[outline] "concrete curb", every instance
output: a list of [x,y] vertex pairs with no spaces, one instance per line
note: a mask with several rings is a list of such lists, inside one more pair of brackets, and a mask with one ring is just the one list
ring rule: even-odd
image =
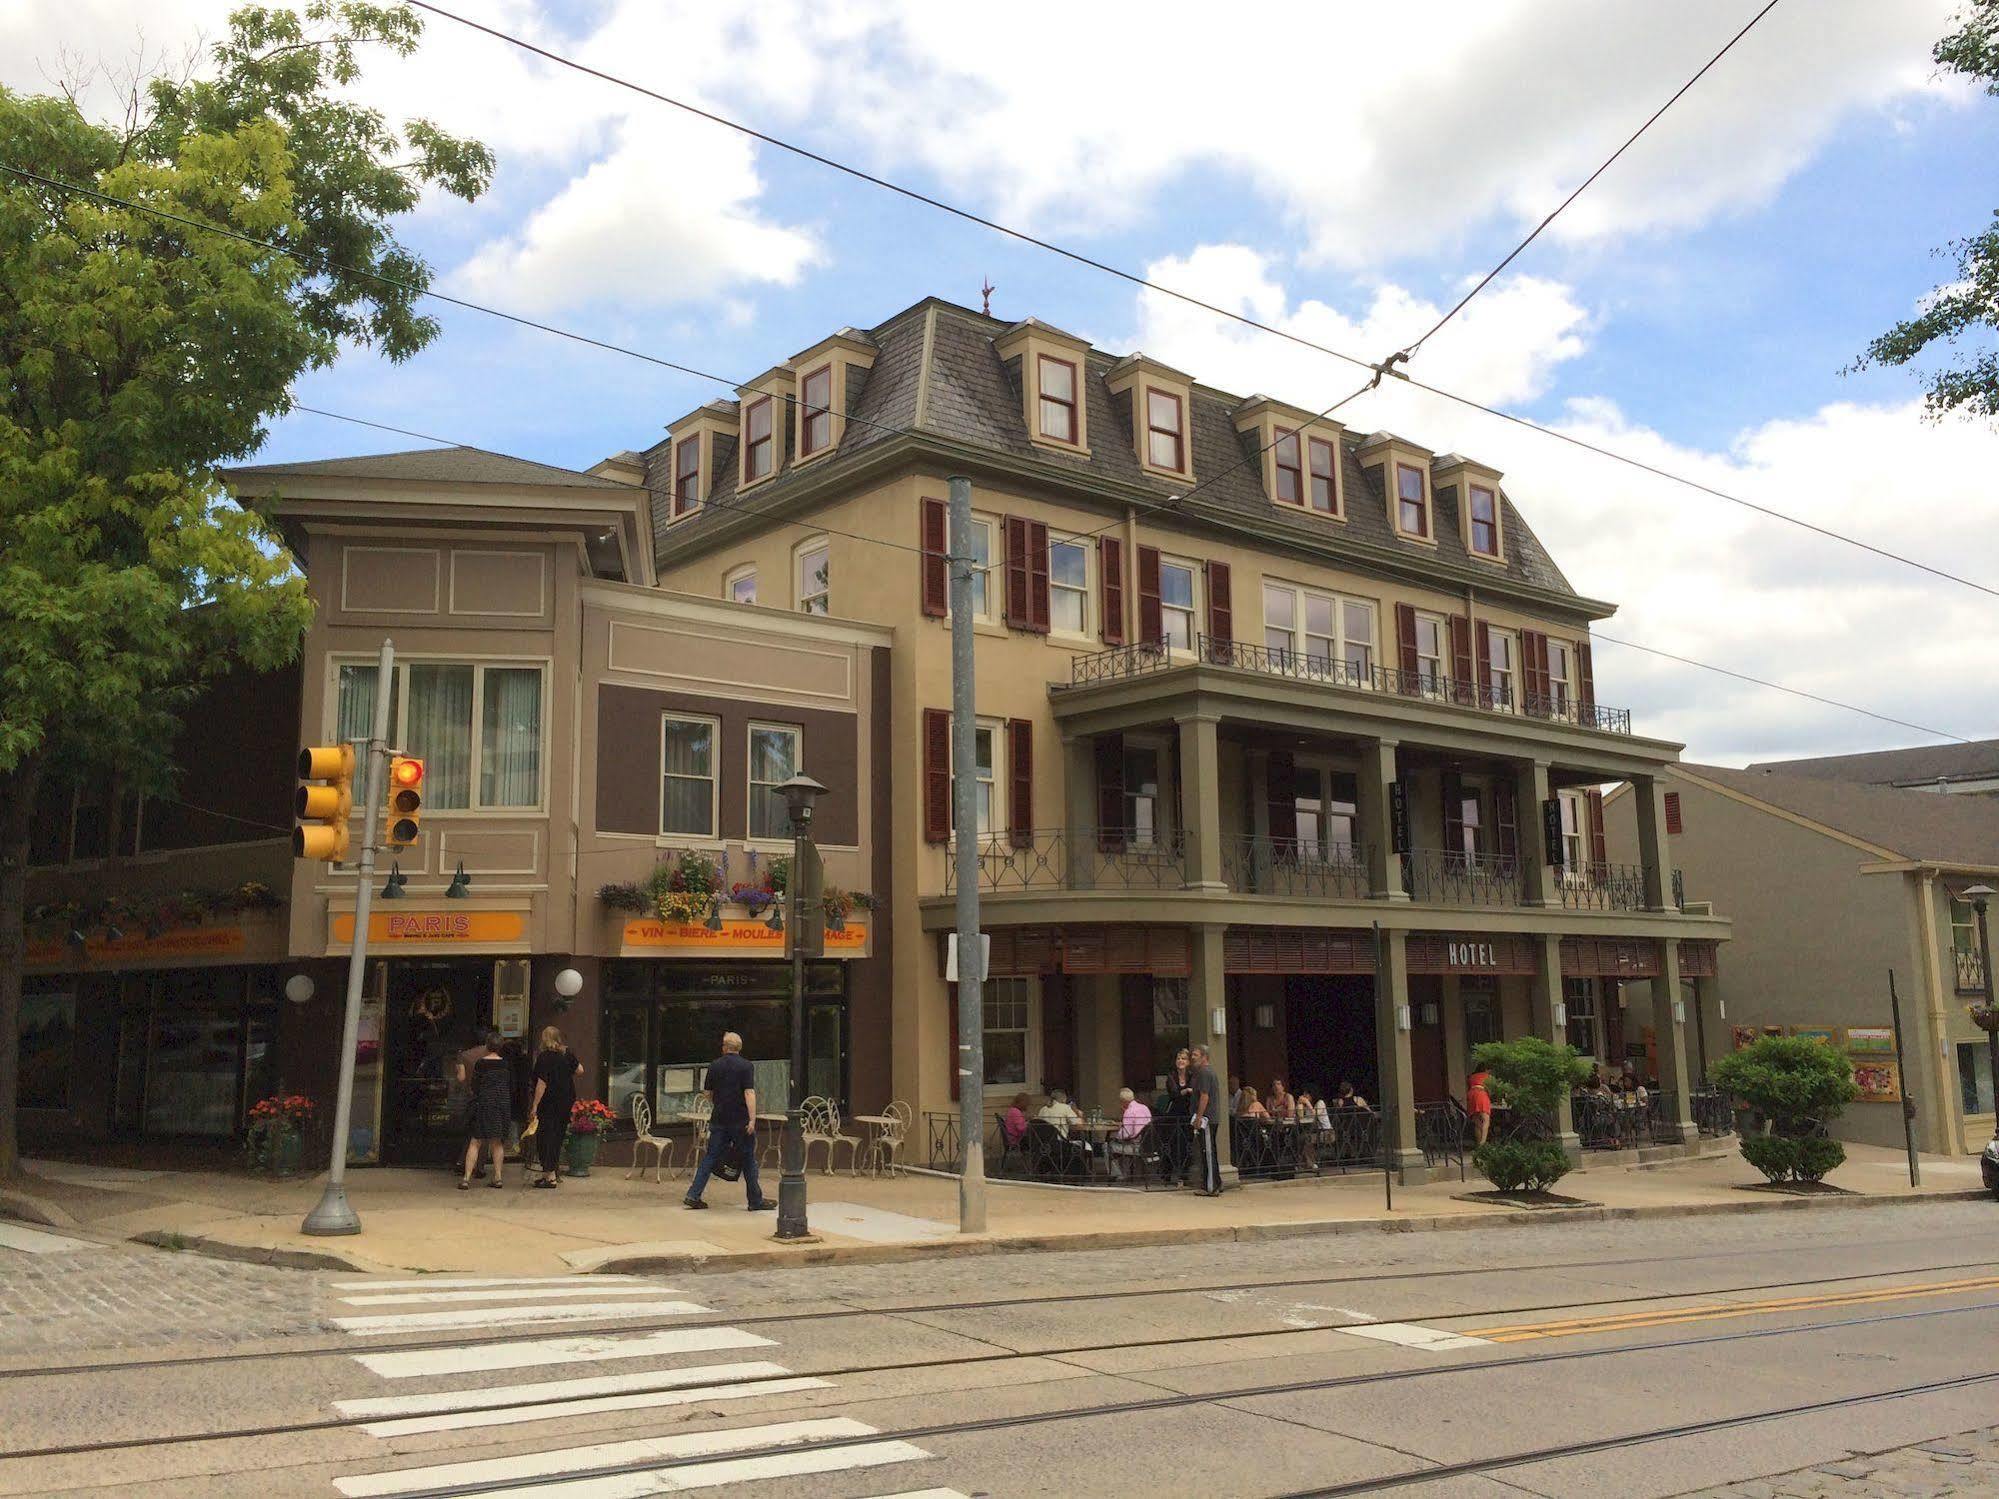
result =
[[0,1218],[14,1219],[52,1228],[75,1229],[79,1227],[75,1218],[65,1210],[51,1201],[33,1194],[12,1189],[0,1190]]
[[267,1246],[242,1245],[164,1230],[148,1230],[132,1236],[129,1241],[173,1252],[193,1253],[219,1259],[303,1270],[321,1270],[365,1274],[381,1273],[383,1266],[332,1253]]
[[1355,1234],[1477,1230],[1552,1223],[1571,1224],[1737,1214],[1882,1207],[1924,1202],[1980,1200],[1990,1196],[1983,1188],[1915,1195],[1858,1194],[1834,1198],[1772,1198],[1739,1202],[1615,1207],[1595,1206],[1552,1212],[1539,1209],[1497,1209],[1484,1213],[1437,1215],[1392,1219],[1312,1220],[1215,1228],[1171,1228],[1006,1237],[983,1236],[897,1245],[819,1246],[712,1255],[640,1256],[608,1259],[582,1274],[686,1273],[705,1270],[719,1272],[830,1265],[863,1265],[1034,1251],[1085,1251],[1203,1243],[1248,1243]]

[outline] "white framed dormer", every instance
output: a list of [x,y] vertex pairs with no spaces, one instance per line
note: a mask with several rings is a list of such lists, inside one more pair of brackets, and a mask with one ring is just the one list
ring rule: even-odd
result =
[[1456,454],[1448,454],[1437,460],[1432,469],[1432,487],[1439,500],[1450,498],[1456,511],[1460,538],[1468,555],[1475,560],[1504,567],[1507,557],[1500,472]]
[[771,480],[783,471],[794,455],[793,443],[796,378],[790,366],[778,366],[739,389],[740,428],[737,445],[737,488],[739,493]]
[[852,328],[845,328],[795,357],[788,366],[796,375],[796,402],[788,414],[791,431],[791,451],[797,465],[815,461],[837,452],[842,442],[855,376],[872,367],[877,348],[865,335]]
[[1256,447],[1265,491],[1278,511],[1308,514],[1333,522],[1347,519],[1343,455],[1343,426],[1264,396],[1252,396],[1234,411],[1235,429]]
[[1436,507],[1431,475],[1434,454],[1388,432],[1378,432],[1363,440],[1356,453],[1362,468],[1374,475],[1382,490],[1390,528],[1400,540],[1433,547],[1437,545]]
[[668,426],[670,446],[667,464],[667,504],[669,525],[698,513],[715,487],[717,462],[722,443],[735,436],[737,429],[737,406],[732,402],[718,401],[707,404]]
[[1087,393],[1089,345],[1084,340],[1033,319],[1012,326],[994,340],[994,348],[1013,374],[1023,399],[1022,415],[1030,441],[1052,451],[1088,456],[1089,448]]
[[1155,477],[1178,483],[1193,480],[1192,378],[1137,352],[1119,361],[1106,375],[1107,390],[1125,407],[1137,461],[1143,471]]

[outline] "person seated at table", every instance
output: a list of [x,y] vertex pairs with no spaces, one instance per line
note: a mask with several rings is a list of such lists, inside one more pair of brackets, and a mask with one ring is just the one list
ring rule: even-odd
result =
[[1293,1118],[1295,1110],[1295,1098],[1288,1092],[1282,1078],[1274,1079],[1266,1100],[1266,1107],[1270,1116],[1275,1120],[1288,1121]]
[[1241,1105],[1236,1111],[1237,1116],[1243,1118],[1268,1120],[1270,1116],[1269,1112],[1259,1100],[1257,1093],[1253,1086],[1245,1085],[1241,1091]]
[[1363,1096],[1356,1093],[1350,1081],[1342,1079],[1337,1096],[1333,1104],[1333,1109],[1371,1112],[1371,1107]]
[[1299,1123],[1305,1125],[1316,1125],[1317,1115],[1314,1099],[1308,1091],[1301,1089],[1295,1097],[1293,1118]]
[[1025,1137],[1028,1127],[1028,1119],[1025,1111],[1030,1097],[1023,1092],[1016,1095],[1002,1117],[1001,1126],[1005,1142],[1009,1148],[1018,1146]]
[[1231,1075],[1228,1081],[1230,1093],[1230,1111],[1232,1115],[1241,1114],[1245,1090],[1238,1077]]
[[1332,1120],[1327,1099],[1322,1095],[1316,1102],[1314,1107],[1315,1121],[1320,1130],[1330,1130],[1332,1126]]
[[1080,1122],[1081,1116],[1069,1101],[1065,1092],[1051,1089],[1050,1100],[1037,1114],[1037,1118],[1052,1125],[1064,1140],[1069,1138],[1071,1125]]
[[1125,1174],[1120,1159],[1136,1157],[1140,1148],[1139,1142],[1154,1118],[1152,1111],[1144,1102],[1138,1100],[1133,1090],[1127,1087],[1120,1090],[1119,1097],[1122,1108],[1120,1124],[1109,1144],[1110,1170],[1113,1179],[1122,1179]]

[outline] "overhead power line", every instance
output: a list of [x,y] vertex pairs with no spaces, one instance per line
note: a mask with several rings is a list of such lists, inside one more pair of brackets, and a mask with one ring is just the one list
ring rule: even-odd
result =
[[[782,138],[693,103],[582,62],[523,38],[424,0],[408,0],[411,5],[561,66],[684,112],[810,162],[1117,279],[1375,374],[1383,365],[1183,291]],[[1505,420],[1754,512],[1993,597],[1999,597],[1999,589],[1694,480],[1439,387],[1410,379],[1409,384],[1441,399]]]

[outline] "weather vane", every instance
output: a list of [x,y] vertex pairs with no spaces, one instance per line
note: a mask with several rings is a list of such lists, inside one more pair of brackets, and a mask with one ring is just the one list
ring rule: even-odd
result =
[[982,296],[982,311],[984,315],[990,316],[990,296],[996,288],[988,278],[982,278],[981,292]]

